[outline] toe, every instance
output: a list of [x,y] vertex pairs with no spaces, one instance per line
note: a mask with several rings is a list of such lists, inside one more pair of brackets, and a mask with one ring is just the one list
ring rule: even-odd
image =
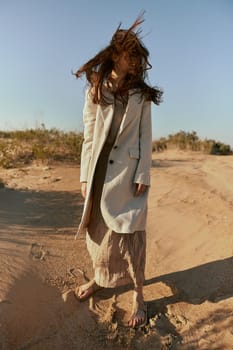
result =
[[131,328],[135,328],[137,323],[136,315],[132,315],[131,318],[128,323]]
[[79,296],[81,298],[85,297],[85,296],[87,293],[87,291],[79,291],[78,297]]
[[140,313],[143,312],[143,316],[141,315],[139,316],[138,314],[134,314],[131,318],[128,323],[130,327],[135,328],[139,327],[144,324],[146,319],[146,315],[144,311],[140,311]]
[[89,291],[89,289],[83,289],[80,287],[79,287],[75,290],[75,294],[78,299],[81,300],[86,299],[84,298],[88,297]]
[[131,317],[132,318],[128,321],[128,325],[131,327],[133,327],[133,318]]

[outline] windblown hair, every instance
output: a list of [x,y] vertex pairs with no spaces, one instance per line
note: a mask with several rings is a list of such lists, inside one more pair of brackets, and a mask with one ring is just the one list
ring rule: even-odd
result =
[[124,52],[128,53],[129,57],[136,58],[136,64],[134,74],[127,74],[122,85],[114,92],[123,99],[127,98],[129,89],[135,89],[136,92],[140,91],[141,95],[145,97],[145,99],[153,102],[158,105],[160,104],[163,92],[158,88],[149,86],[145,81],[147,77],[147,70],[151,69],[152,67],[148,60],[149,52],[139,37],[141,30],[134,31],[144,21],[142,13],[128,30],[122,29],[120,24],[112,37],[110,44],[82,66],[82,67],[77,70],[75,74],[77,78],[81,77],[84,73],[92,89],[93,93],[93,102],[99,104],[109,104],[103,92],[104,83],[108,85],[111,81],[111,73],[114,67],[113,55],[119,55]]

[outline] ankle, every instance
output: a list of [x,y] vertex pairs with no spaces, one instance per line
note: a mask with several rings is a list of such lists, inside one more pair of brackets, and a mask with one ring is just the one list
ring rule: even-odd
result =
[[138,286],[140,287],[135,287],[134,292],[134,293],[133,297],[135,301],[143,301],[144,299],[143,294],[143,290],[142,286]]

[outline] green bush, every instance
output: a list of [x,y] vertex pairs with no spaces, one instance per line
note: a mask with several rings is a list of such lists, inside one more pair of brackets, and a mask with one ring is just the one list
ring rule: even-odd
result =
[[229,145],[226,145],[220,142],[217,142],[213,143],[210,150],[210,154],[223,155],[227,155],[232,154],[232,153],[231,149]]
[[161,138],[158,140],[154,140],[152,144],[152,151],[162,151],[170,147],[175,147],[182,150],[200,151],[206,153],[210,154],[223,155],[229,155],[233,154],[233,151],[230,146],[225,144],[221,142],[216,142],[215,140],[211,140],[207,139],[203,140],[199,139],[195,131],[190,132],[186,132],[181,130],[177,133],[171,134],[166,138]]

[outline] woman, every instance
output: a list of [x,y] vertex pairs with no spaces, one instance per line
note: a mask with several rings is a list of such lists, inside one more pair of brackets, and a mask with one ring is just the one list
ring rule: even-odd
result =
[[128,30],[118,28],[114,34],[109,45],[85,64],[75,73],[77,78],[85,73],[89,86],[86,96],[83,114],[84,126],[84,139],[81,157],[81,192],[85,200],[83,213],[78,232],[86,231],[87,247],[93,262],[94,278],[88,283],[76,288],[75,295],[81,301],[85,300],[101,287],[113,288],[133,281],[134,288],[132,316],[129,321],[129,326],[135,328],[144,326],[147,320],[146,305],[143,298],[146,238],[145,229],[146,223],[148,190],[150,185],[151,147],[152,138],[151,127],[151,100],[158,105],[161,101],[162,92],[158,89],[151,87],[145,82],[146,72],[151,66],[148,61],[149,53],[139,38],[139,32],[134,31],[143,21],[141,15]]

